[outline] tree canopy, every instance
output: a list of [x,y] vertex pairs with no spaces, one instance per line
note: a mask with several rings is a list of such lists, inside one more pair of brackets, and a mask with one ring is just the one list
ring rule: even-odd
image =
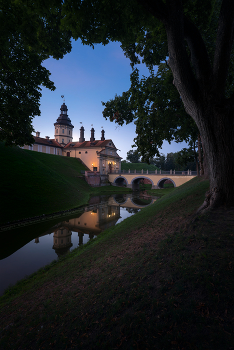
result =
[[[154,131],[160,121],[160,115],[167,116],[168,108],[164,106],[170,101],[175,101],[176,105],[172,106],[174,122],[168,119],[169,131],[164,131],[166,137],[171,138],[182,132],[181,138],[185,135],[181,126],[181,106],[178,101],[182,101],[185,110],[195,123],[201,137],[203,149],[210,172],[210,192],[207,196],[202,209],[234,204],[234,164],[233,160],[234,146],[234,88],[233,84],[234,68],[233,42],[234,36],[234,0],[128,0],[50,0],[41,6],[27,0],[15,1],[11,0],[6,6],[4,0],[1,15],[5,17],[10,14],[7,30],[7,36],[3,36],[4,52],[10,52],[15,39],[18,45],[22,42],[27,50],[36,54],[41,61],[50,55],[57,58],[69,50],[69,33],[76,39],[80,38],[83,44],[90,45],[101,43],[105,45],[110,41],[119,41],[125,54],[130,60],[133,67],[141,61],[152,71],[155,65],[160,66],[165,60],[172,73],[172,83],[178,92],[176,100],[170,100],[171,89],[166,88],[168,95],[164,99],[164,92],[160,90],[160,82],[169,80],[171,75],[161,68],[161,75],[152,75],[143,81],[139,81],[137,69],[133,70],[131,92],[121,97],[120,109],[113,110],[114,103],[106,103],[104,113],[106,117],[119,118],[120,122],[136,119],[136,125],[144,136],[137,139],[141,151],[147,158],[152,154],[152,150],[157,151],[156,145],[162,138],[164,127],[158,129],[161,133],[160,137]],[[15,74],[9,85],[16,97],[19,97],[14,91],[16,80],[18,89],[20,85],[15,67],[11,68],[7,56],[4,60],[3,73],[10,75]],[[49,85],[48,76],[40,76],[40,83]],[[158,100],[151,97],[156,91],[160,94]],[[134,106],[132,96],[137,96],[138,105]],[[1,91],[7,90],[9,86],[2,83]],[[123,115],[123,105],[125,101],[127,109]],[[6,110],[5,118],[8,114],[8,105],[4,106]],[[182,122],[188,124],[183,115]],[[38,97],[34,96],[34,101],[38,102]],[[157,77],[162,79],[157,84]]]
[[21,146],[25,144],[30,144],[34,142],[32,135],[33,129],[32,120],[35,115],[40,115],[39,103],[41,95],[40,91],[42,85],[52,90],[56,89],[53,83],[49,78],[50,72],[42,66],[43,61],[51,56],[57,59],[62,58],[66,52],[71,50],[70,36],[69,32],[60,29],[62,5],[60,1],[50,0],[42,3],[40,2],[21,0],[22,1],[10,0],[8,1],[0,0],[0,20],[1,24],[0,33],[0,71],[1,75],[0,84],[0,101],[1,105],[0,122],[0,140],[4,140],[7,145],[15,144]]
[[128,91],[103,104],[105,108],[103,112],[104,117],[121,125],[134,121],[136,128],[136,137],[134,140],[138,150],[141,154],[144,160],[149,162],[149,159],[160,154],[159,149],[162,145],[164,140],[170,142],[173,140],[180,142],[184,141],[189,142],[195,142],[199,132],[195,123],[185,111],[183,104],[176,89],[172,83],[173,77],[169,68],[165,63],[161,63],[156,74],[152,71],[148,77],[139,78],[139,72],[136,67],[131,75],[131,86]]
[[126,160],[127,160],[132,163],[138,163],[140,160],[140,155],[138,151],[136,150],[129,150],[127,153],[127,155]]
[[[85,0],[81,1],[67,0],[63,3],[66,16],[63,21],[64,28],[71,30],[74,38],[80,38],[84,44],[92,45],[96,43],[106,44],[110,41],[120,41],[126,56],[129,57],[133,66],[141,60],[151,69],[166,59],[173,76],[173,83],[177,90],[186,112],[194,120],[201,136],[203,148],[210,171],[210,192],[207,196],[202,209],[215,207],[222,204],[229,205],[234,205],[234,187],[229,184],[233,184],[234,170],[234,165],[232,160],[234,151],[233,133],[234,127],[233,50],[234,28],[234,0],[209,0],[203,1],[183,0],[148,0],[126,1]],[[148,124],[143,122],[145,135],[147,133]],[[114,115],[121,118],[120,111],[116,110]],[[154,127],[153,122],[149,123],[149,128]],[[131,96],[126,96],[125,100],[129,100]],[[132,118],[131,110],[128,117]],[[150,138],[147,143],[151,142]]]

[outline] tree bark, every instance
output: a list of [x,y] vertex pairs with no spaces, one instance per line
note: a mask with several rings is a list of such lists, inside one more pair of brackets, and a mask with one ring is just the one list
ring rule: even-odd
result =
[[183,102],[186,111],[194,120],[198,127],[202,141],[203,152],[209,173],[210,183],[210,189],[202,206],[199,210],[202,211],[215,208],[222,205],[230,206],[234,205],[234,123],[234,94],[227,100],[225,93],[234,38],[234,0],[222,0],[218,22],[216,42],[214,48],[213,62],[211,62],[205,43],[199,30],[194,23],[185,16],[183,8],[183,0],[177,0],[138,0],[142,5],[146,2],[148,11],[164,23],[167,35],[169,58],[168,63],[172,71],[174,79],[173,83],[177,89]]
[[[228,14],[229,25],[223,25],[222,21],[225,21],[224,11],[227,11],[227,6],[223,6],[218,31],[216,46],[220,45],[219,41],[224,40],[224,33],[221,28],[226,32],[229,28],[231,32],[223,45],[223,52],[217,49],[212,71],[209,69],[209,76],[204,80],[204,67],[201,58],[202,51],[206,58],[207,55],[204,45],[200,45],[200,52],[198,42],[202,44],[203,40],[197,31],[187,30],[188,26],[183,15],[183,9],[181,0],[167,0],[170,7],[170,11],[166,27],[168,41],[169,59],[169,65],[173,73],[174,79],[174,83],[181,97],[185,107],[186,112],[194,119],[198,127],[202,141],[203,150],[206,157],[206,162],[209,171],[210,185],[210,190],[206,197],[205,201],[199,210],[202,211],[215,208],[222,205],[230,206],[234,205],[234,188],[233,184],[234,174],[234,107],[230,100],[226,99],[223,85],[223,81],[227,75],[227,66],[223,72],[222,64],[222,60],[228,64],[230,57],[230,45],[233,41],[233,31],[234,25],[233,18]],[[191,50],[190,50],[194,67],[193,72],[185,47],[185,38]],[[224,0],[222,4],[230,4],[230,0]],[[222,85],[220,90],[217,84],[217,80]],[[233,3],[229,10],[233,13]],[[222,70],[223,74],[219,74]]]
[[222,110],[216,108],[214,103],[206,109],[204,115],[198,118],[198,126],[200,131],[207,163],[209,169],[210,189],[203,204],[199,209],[200,212],[208,209],[213,209],[221,205],[230,206],[234,206],[234,188],[233,184],[234,174],[234,131],[233,110],[227,111],[225,108]]
[[198,138],[198,155],[199,159],[200,171],[200,175],[203,176],[204,174],[203,162],[201,148],[201,138],[199,133]]

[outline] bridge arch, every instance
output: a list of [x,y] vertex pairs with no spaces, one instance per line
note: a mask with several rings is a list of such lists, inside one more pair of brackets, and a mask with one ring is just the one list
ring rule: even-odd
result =
[[149,202],[150,203],[147,203],[141,202],[141,198],[138,199],[137,197],[137,199],[133,197],[132,196],[131,201],[133,204],[134,205],[140,208],[146,207],[147,206],[153,203],[153,202],[154,201],[152,197]]
[[170,181],[171,181],[175,188],[176,186],[176,184],[171,178],[165,177],[163,178],[162,178],[158,181],[157,186],[159,188],[163,188],[164,186],[165,181],[169,180]]
[[117,194],[113,196],[113,201],[118,205],[123,205],[128,201],[128,197],[125,195],[121,194]]
[[154,183],[149,177],[143,175],[139,175],[135,177],[131,180],[131,184],[133,191],[134,189],[137,190],[139,189],[140,180],[145,179],[149,180],[152,186],[153,189]]
[[114,179],[113,183],[118,186],[128,185],[128,180],[123,176],[118,176]]
[[140,180],[139,181],[143,179],[146,179],[150,181],[153,187],[154,184],[152,180],[150,178],[143,175],[138,175],[138,176],[134,178],[131,180],[131,184],[133,184],[136,180]]

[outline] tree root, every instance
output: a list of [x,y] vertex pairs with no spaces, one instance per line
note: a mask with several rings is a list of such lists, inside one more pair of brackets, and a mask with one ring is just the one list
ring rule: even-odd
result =
[[196,214],[203,214],[216,208],[221,205],[221,195],[220,190],[216,187],[206,192],[206,197],[202,205],[198,209]]

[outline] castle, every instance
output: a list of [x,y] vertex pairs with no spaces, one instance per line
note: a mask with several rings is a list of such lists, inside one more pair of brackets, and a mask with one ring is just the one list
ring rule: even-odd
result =
[[91,130],[91,134],[90,141],[85,141],[84,134],[84,127],[81,125],[80,132],[80,136],[79,141],[73,141],[73,126],[67,112],[68,110],[64,102],[60,109],[61,113],[54,124],[55,128],[54,140],[47,136],[44,138],[40,138],[40,132],[36,132],[36,136],[34,136],[35,141],[32,146],[25,145],[21,148],[40,152],[63,156],[79,158],[91,171],[98,172],[101,174],[106,174],[121,170],[121,158],[117,153],[117,149],[111,139],[105,140],[105,131],[101,130],[101,139],[96,141],[94,135],[95,131],[93,127]]

